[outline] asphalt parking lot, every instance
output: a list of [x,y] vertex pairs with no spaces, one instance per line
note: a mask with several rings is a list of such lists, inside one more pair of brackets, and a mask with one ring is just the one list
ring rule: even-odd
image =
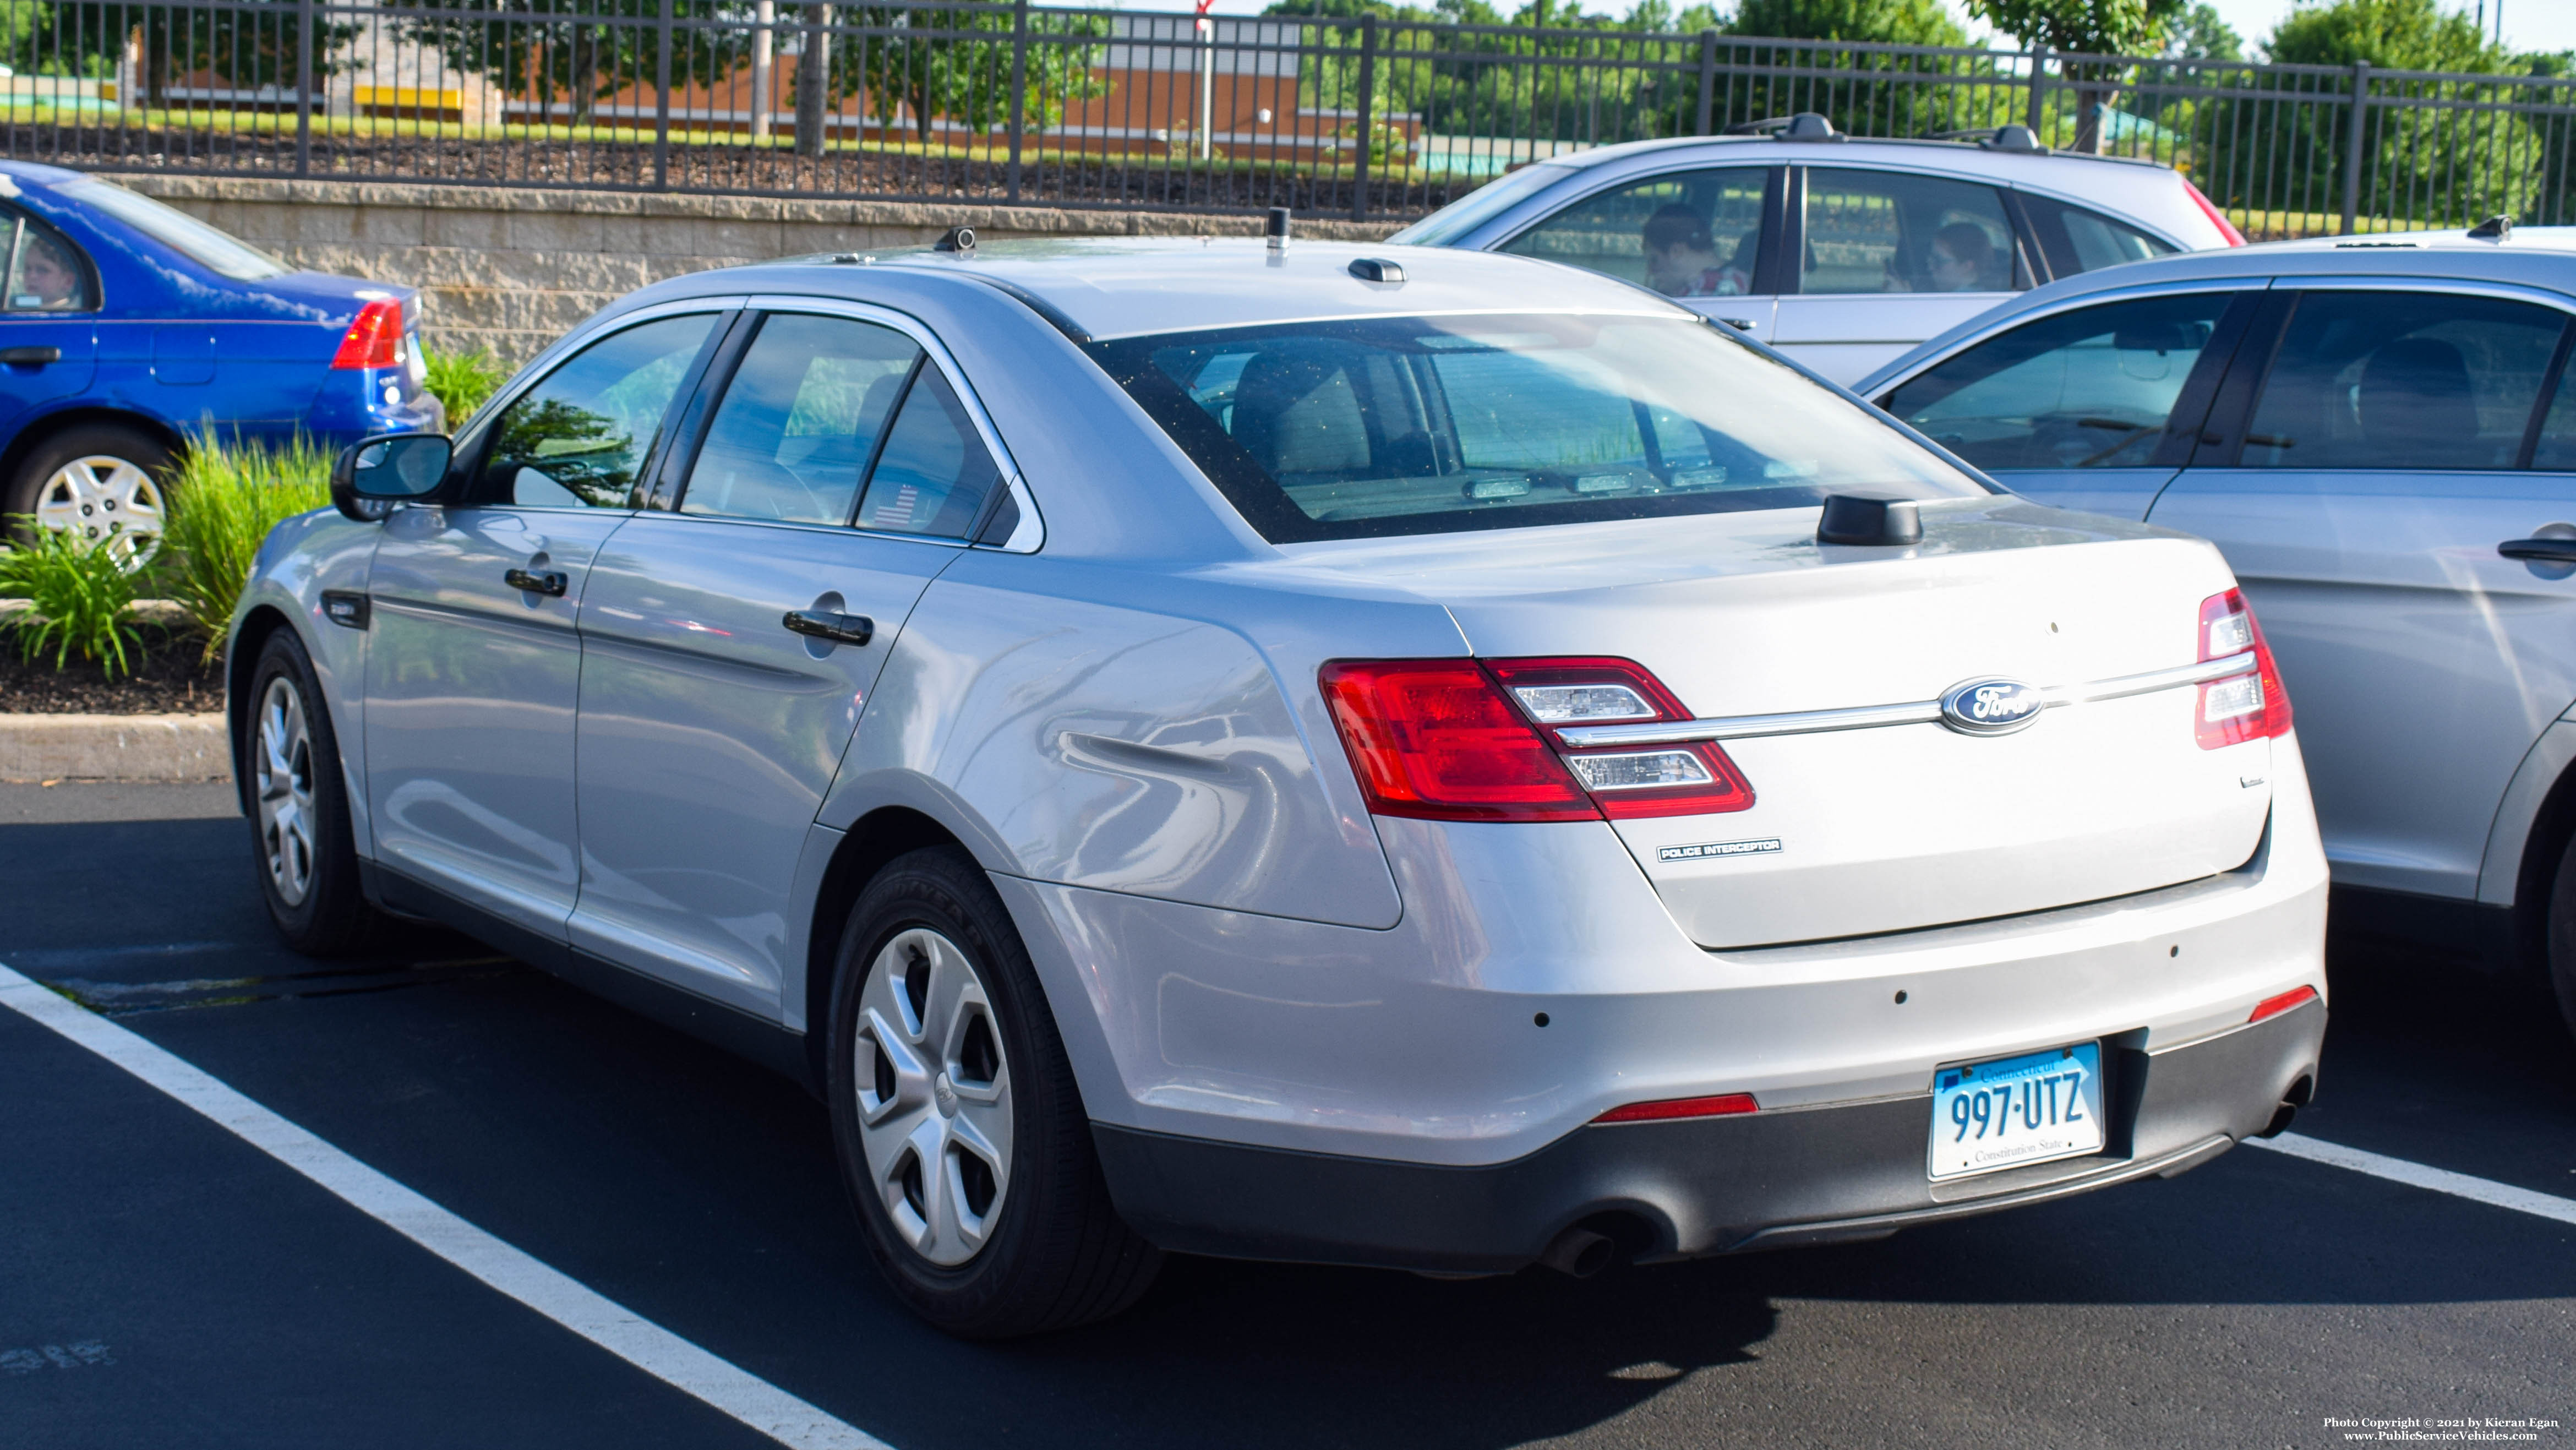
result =
[[[1565,1279],[1543,1271],[1479,1281],[1178,1259],[1140,1308],[1104,1326],[998,1346],[962,1345],[917,1325],[876,1282],[833,1174],[823,1110],[798,1087],[452,936],[422,930],[328,969],[282,952],[267,930],[228,786],[0,786],[0,961],[103,1015],[540,1263],[896,1450],[1048,1446],[2336,1445],[2337,1420],[2523,1419],[2532,1444],[2576,1445],[2576,1225],[2266,1150],[2241,1149],[2190,1175],[1867,1243]],[[186,1105],[17,1011],[0,1015],[0,1442],[12,1446],[760,1446],[767,1437],[466,1275]],[[2537,995],[2426,952],[2341,941],[2321,1100],[2297,1125],[2306,1136],[2544,1196],[2576,1200],[2576,1054]]]

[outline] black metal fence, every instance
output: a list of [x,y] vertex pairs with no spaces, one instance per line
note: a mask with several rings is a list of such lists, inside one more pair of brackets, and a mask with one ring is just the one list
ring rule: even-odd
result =
[[2530,224],[2576,220],[2576,79],[1765,40],[1582,27],[1519,28],[1318,17],[1215,18],[955,0],[845,6],[784,0],[185,0],[181,3],[0,0],[0,155],[100,170],[1230,211],[1278,205],[1361,218],[1420,216],[1514,166],[1592,146],[1721,130],[1799,111],[1821,111],[1854,136],[1919,136],[2028,124],[2045,144],[2150,159],[2179,168],[2255,237],[2467,223],[2501,213]]

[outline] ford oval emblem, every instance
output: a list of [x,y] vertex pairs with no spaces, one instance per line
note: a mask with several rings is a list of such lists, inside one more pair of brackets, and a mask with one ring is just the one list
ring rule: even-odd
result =
[[2025,728],[2036,720],[2044,706],[2044,697],[2036,687],[2010,679],[1983,679],[1960,684],[1944,694],[1940,702],[1942,722],[1950,728],[1969,735],[2001,735]]

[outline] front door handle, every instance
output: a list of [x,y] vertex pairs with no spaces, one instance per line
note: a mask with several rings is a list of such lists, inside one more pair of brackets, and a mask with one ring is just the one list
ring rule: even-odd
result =
[[568,588],[568,578],[564,573],[552,571],[535,573],[523,568],[511,568],[504,575],[505,583],[519,590],[555,597],[564,597]]
[[2576,538],[2535,537],[2504,541],[2497,546],[2497,551],[2503,558],[2553,563],[2576,563]]
[[782,621],[785,628],[798,634],[839,643],[865,646],[873,636],[873,621],[867,616],[814,609],[786,611]]
[[61,348],[53,346],[19,346],[0,350],[0,365],[17,365],[40,366],[61,361]]

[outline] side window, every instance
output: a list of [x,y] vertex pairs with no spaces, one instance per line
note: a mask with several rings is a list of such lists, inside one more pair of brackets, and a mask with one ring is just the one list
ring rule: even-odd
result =
[[1800,291],[1809,294],[1904,292],[1998,292],[2028,286],[1999,194],[1990,186],[1927,176],[1812,167],[1807,173]]
[[2566,318],[2539,305],[2455,294],[2383,291],[2313,291],[2301,296],[2264,384],[2240,461],[2244,467],[2449,470],[2514,468]]
[[2053,275],[2063,277],[2131,261],[2143,260],[2176,252],[2177,248],[2126,224],[2095,212],[2024,192],[2022,202],[2037,241]]
[[1887,410],[1979,467],[1996,470],[2142,466],[2151,461],[2170,423],[2175,403],[2234,293],[2197,293],[2089,307],[2033,321],[1955,355],[1899,387],[1884,400]]
[[2541,423],[2530,467],[2537,469],[2576,471],[2576,386],[2572,386],[2563,370],[2557,385],[2554,399]]
[[1572,205],[1506,244],[1501,251],[1584,267],[1677,297],[1738,295],[1750,291],[1755,276],[1767,173],[1765,168],[1749,167],[1670,173],[1594,195]]
[[734,373],[692,468],[680,509],[686,513],[831,524],[848,523],[870,457],[921,350],[895,329],[843,318],[779,313],[768,317]]
[[859,525],[868,529],[951,538],[963,537],[974,525],[986,501],[1000,481],[998,467],[982,443],[956,393],[935,365],[920,366],[870,475],[858,516]]
[[629,507],[630,489],[671,409],[674,397],[718,321],[719,313],[696,313],[653,321],[613,333],[578,352],[511,404],[495,425],[475,496],[484,501],[543,507]]
[[0,268],[5,268],[5,285],[0,285],[0,312],[80,312],[94,310],[98,305],[89,271],[74,244],[43,224],[0,209]]

